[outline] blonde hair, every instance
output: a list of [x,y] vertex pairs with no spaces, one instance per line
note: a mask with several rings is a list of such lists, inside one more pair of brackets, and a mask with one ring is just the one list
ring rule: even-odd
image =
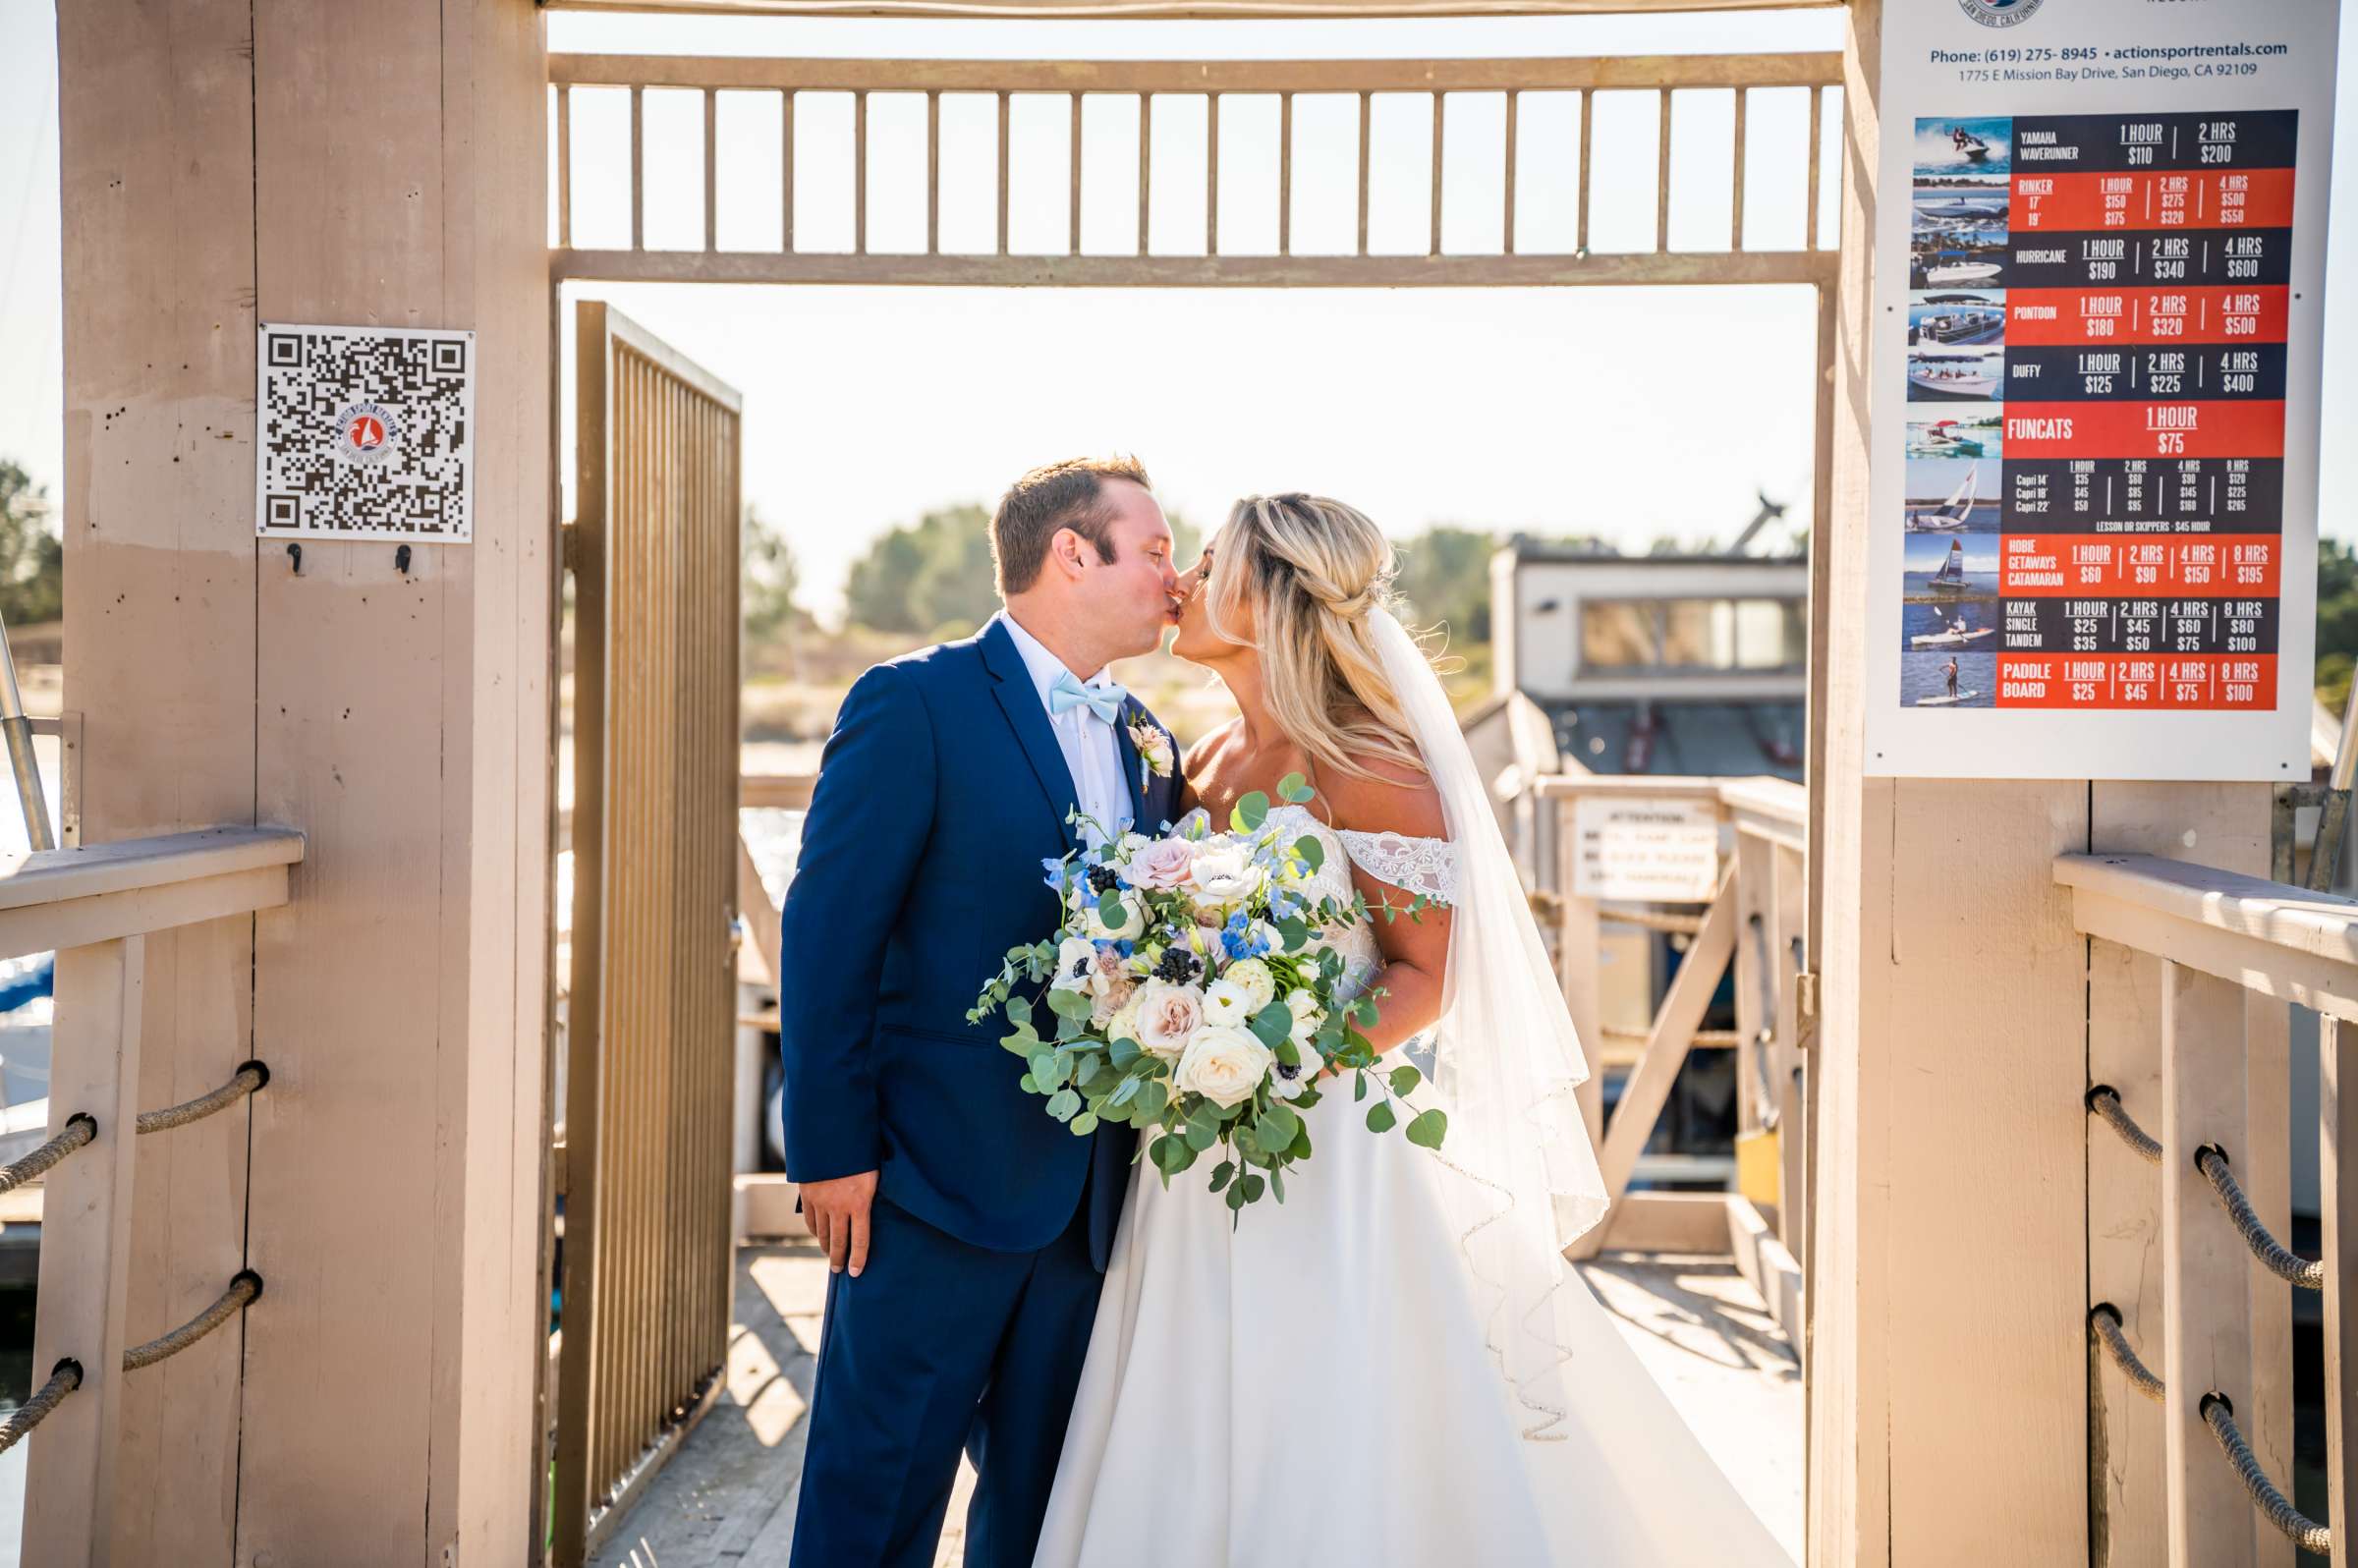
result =
[[[1278,725],[1315,763],[1366,778],[1378,776],[1359,759],[1373,756],[1426,771],[1408,721],[1385,671],[1370,619],[1376,609],[1392,609],[1396,558],[1391,544],[1375,523],[1355,508],[1335,500],[1293,492],[1243,498],[1215,539],[1205,600],[1208,625],[1223,641],[1260,649],[1265,700]],[[1251,640],[1229,631],[1249,603],[1255,631]]]

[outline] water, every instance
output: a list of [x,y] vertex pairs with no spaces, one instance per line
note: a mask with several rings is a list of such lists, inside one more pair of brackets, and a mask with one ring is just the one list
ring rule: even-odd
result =
[[1970,622],[1970,629],[1991,629],[1993,635],[1976,641],[1969,648],[1959,647],[1943,650],[1959,652],[1991,652],[1999,642],[2000,619],[1997,601],[1993,598],[1981,599],[1959,594],[1952,600],[1937,603],[1931,600],[1902,602],[1902,651],[1909,650],[1908,638],[1941,632],[1958,613],[1964,614]]
[[1958,692],[1979,694],[1956,705],[1963,707],[1994,707],[1995,653],[1926,651],[1901,653],[1900,704],[1912,707],[1920,698],[1945,696],[1947,689],[1945,667],[1953,655],[1958,667]]

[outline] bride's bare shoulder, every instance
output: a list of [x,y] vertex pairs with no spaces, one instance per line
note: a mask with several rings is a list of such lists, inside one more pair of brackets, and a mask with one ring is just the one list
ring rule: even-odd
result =
[[1366,774],[1330,767],[1319,769],[1318,787],[1324,798],[1332,823],[1339,828],[1365,832],[1392,831],[1408,837],[1446,838],[1447,830],[1438,793],[1425,770],[1384,756],[1364,756],[1353,758]]
[[1232,742],[1241,729],[1242,721],[1240,717],[1229,719],[1204,735],[1187,751],[1183,767],[1191,779],[1200,777],[1206,769]]

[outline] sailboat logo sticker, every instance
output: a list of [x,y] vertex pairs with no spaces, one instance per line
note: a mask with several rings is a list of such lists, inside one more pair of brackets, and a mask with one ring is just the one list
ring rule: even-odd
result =
[[382,462],[392,455],[399,433],[399,427],[392,411],[374,400],[345,405],[336,415],[337,438],[333,449],[337,459],[350,464],[370,465]]

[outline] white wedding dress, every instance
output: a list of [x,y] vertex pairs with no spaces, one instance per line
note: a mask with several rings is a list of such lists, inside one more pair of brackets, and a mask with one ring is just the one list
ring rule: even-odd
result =
[[[1265,1197],[1237,1217],[1207,1188],[1208,1160],[1164,1183],[1150,1166],[1135,1166],[1036,1560],[1039,1568],[1483,1568],[1789,1565],[1790,1559],[1696,1441],[1576,1272],[1565,1269],[1542,1304],[1516,1310],[1552,1347],[1544,1375],[1503,1374],[1502,1330],[1480,1298],[1463,1204],[1444,1192],[1457,1113],[1430,1085],[1411,1101],[1451,1107],[1453,1130],[1438,1153],[1370,1131],[1344,1078],[1306,1113],[1315,1151],[1287,1180],[1284,1204]],[[1455,842],[1335,832],[1301,806],[1280,806],[1326,848],[1319,890],[1348,903],[1353,891],[1345,855],[1377,880],[1457,901]],[[1363,925],[1329,935],[1363,973],[1380,961],[1372,930]]]
[[[1449,901],[1448,972],[1415,1105],[1448,1109],[1449,1135],[1436,1151],[1369,1130],[1348,1079],[1331,1083],[1306,1114],[1314,1149],[1285,1180],[1285,1204],[1267,1197],[1232,1217],[1202,1161],[1165,1184],[1151,1167],[1135,1166],[1035,1561],[1039,1568],[1784,1568],[1793,1561],[1719,1472],[1560,1252],[1605,1213],[1605,1186],[1574,1094],[1588,1068],[1480,776],[1438,678],[1398,621],[1379,607],[1369,626],[1439,799],[1448,840],[1334,831],[1303,807],[1278,807],[1325,848],[1318,889],[1349,903],[1352,860],[1375,879]],[[1380,965],[1374,932],[1362,926],[1327,933],[1361,973]]]

